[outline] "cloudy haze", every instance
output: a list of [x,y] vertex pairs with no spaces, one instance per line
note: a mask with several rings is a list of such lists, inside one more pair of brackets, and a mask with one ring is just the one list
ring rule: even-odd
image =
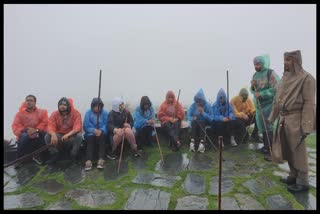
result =
[[212,103],[220,87],[226,89],[226,70],[229,70],[230,98],[238,93],[241,87],[248,86],[254,71],[252,60],[256,55],[269,54],[272,68],[281,76],[283,69],[283,55],[285,51],[301,50],[305,70],[316,76],[316,5],[172,5],[94,5],[4,5],[4,138],[12,138],[11,124],[20,105],[27,94],[34,94],[38,100],[37,105],[41,108],[47,108],[50,115],[57,107],[58,100],[64,96],[73,98],[75,106],[83,115],[90,105],[92,98],[98,95],[99,70],[102,69],[102,87],[101,96],[107,110],[111,111],[111,101],[116,96],[121,96],[133,107],[139,104],[141,96],[148,95],[156,107],[163,101],[167,91],[172,90],[176,92],[181,89],[180,100],[185,107],[189,107],[198,88],[203,88],[207,99]]

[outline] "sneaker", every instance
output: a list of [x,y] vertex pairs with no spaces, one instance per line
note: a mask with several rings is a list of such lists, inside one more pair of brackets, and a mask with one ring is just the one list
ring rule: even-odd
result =
[[194,139],[191,139],[190,146],[189,147],[189,151],[194,152],[195,152],[195,148]]
[[42,165],[43,163],[43,162],[39,157],[35,156],[33,156],[32,160],[39,165]]
[[201,142],[199,143],[198,152],[203,153],[205,152],[205,148],[203,143]]
[[177,144],[177,148],[180,148],[181,146],[181,142],[179,140],[175,143]]
[[98,169],[103,169],[104,167],[105,160],[101,159],[99,159],[97,166]]
[[112,154],[107,154],[107,158],[111,159],[109,160],[113,160],[117,159],[117,156],[115,154],[111,153]]
[[91,170],[92,168],[92,164],[91,160],[87,160],[85,164],[85,171]]
[[139,154],[138,150],[137,150],[133,152],[133,156],[135,157],[139,157],[140,156],[140,152]]
[[235,147],[238,146],[238,145],[235,140],[233,135],[232,137],[231,135],[230,143],[231,141],[231,146]]

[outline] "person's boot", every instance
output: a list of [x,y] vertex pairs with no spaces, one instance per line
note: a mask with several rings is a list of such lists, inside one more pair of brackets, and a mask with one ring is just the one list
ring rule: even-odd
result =
[[238,146],[238,145],[235,140],[234,136],[231,136],[230,140],[231,146],[235,147]]
[[203,153],[205,152],[205,149],[204,142],[205,141],[201,140],[198,147],[198,152]]
[[189,147],[189,151],[194,152],[195,152],[195,146],[194,139],[191,139],[190,146]]
[[293,193],[296,193],[305,191],[309,190],[309,185],[293,184],[294,185],[289,185],[287,188],[287,190]]
[[296,183],[296,179],[297,178],[288,176],[287,178],[280,178],[280,181],[288,185],[292,185]]

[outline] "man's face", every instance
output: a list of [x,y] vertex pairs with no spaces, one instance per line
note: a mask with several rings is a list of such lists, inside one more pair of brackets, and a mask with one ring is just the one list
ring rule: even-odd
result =
[[26,100],[25,99],[27,109],[33,109],[34,108],[36,103],[35,102],[35,101],[33,97],[27,97]]
[[293,58],[291,57],[286,57],[284,60],[284,70],[287,71],[292,71],[294,67],[293,64]]
[[261,71],[262,67],[263,66],[259,63],[254,63],[255,70],[258,72]]
[[221,96],[220,99],[221,104],[224,105],[226,102],[224,98],[224,97]]
[[67,110],[67,104],[63,103],[62,102],[59,106],[59,111],[62,112],[66,112]]

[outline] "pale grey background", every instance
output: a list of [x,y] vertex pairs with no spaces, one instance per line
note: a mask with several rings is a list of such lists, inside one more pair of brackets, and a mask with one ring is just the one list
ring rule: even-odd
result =
[[13,137],[11,126],[14,116],[27,94],[34,94],[38,99],[37,106],[48,109],[49,115],[56,109],[58,100],[63,96],[72,97],[76,107],[83,115],[90,105],[92,98],[98,95],[98,85],[99,69],[103,70],[101,95],[107,109],[111,111],[111,101],[116,96],[122,96],[133,108],[139,104],[141,96],[148,95],[156,107],[163,101],[167,91],[171,89],[175,91],[182,90],[180,100],[186,108],[190,105],[196,92],[202,87],[208,100],[212,103],[221,87],[226,88],[226,70],[229,70],[230,82],[230,97],[236,95],[242,86],[249,86],[254,70],[252,60],[256,55],[269,54],[271,59],[271,67],[281,76],[283,69],[283,52],[301,49],[304,69],[316,76],[316,5],[213,5],[4,5],[4,139]]

